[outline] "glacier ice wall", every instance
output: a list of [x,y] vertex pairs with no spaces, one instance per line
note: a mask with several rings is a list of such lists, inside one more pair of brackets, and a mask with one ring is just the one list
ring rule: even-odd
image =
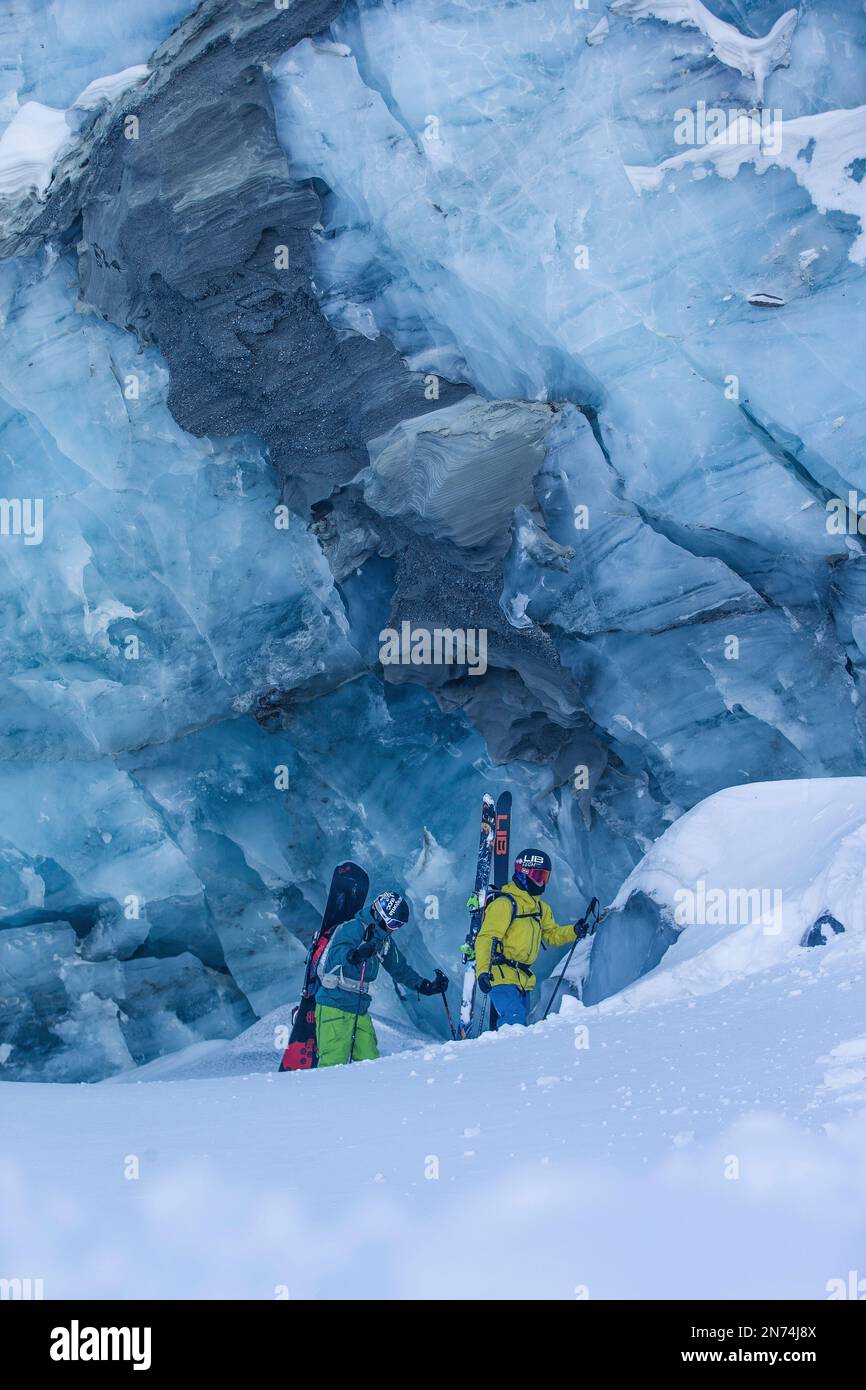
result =
[[[850,627],[851,593],[863,565],[862,536],[832,533],[825,506],[862,482],[863,397],[856,365],[864,348],[863,282],[846,188],[819,198],[768,155],[758,171],[744,158],[731,178],[700,167],[665,182],[658,194],[635,189],[628,170],[660,161],[673,150],[684,110],[754,108],[753,74],[707,55],[706,34],[651,19],[636,25],[616,14],[603,44],[585,42],[599,16],[558,6],[355,3],[331,27],[332,44],[300,43],[275,69],[277,123],[295,175],[320,178],[330,187],[315,273],[325,312],[336,323],[390,335],[415,367],[463,378],[482,394],[573,403],[557,426],[506,564],[501,604],[515,628],[549,634],[608,761],[593,791],[593,815],[612,813],[604,804],[624,775],[632,778],[631,831],[656,836],[663,820],[731,781],[862,769],[861,658]],[[863,16],[852,4],[802,12],[790,43],[790,66],[768,71],[765,101],[784,124],[860,100],[859,79],[843,55],[866,44]],[[806,153],[860,187],[866,128],[848,120],[842,144]],[[748,5],[751,31],[764,35],[781,15],[780,6]]]
[[[5,54],[0,129],[39,101],[70,131],[37,186],[26,171],[0,189],[4,497],[44,499],[43,543],[3,536],[2,680],[7,711],[0,764],[0,967],[4,1074],[91,1078],[205,1037],[230,1035],[292,995],[333,862],[350,853],[384,880],[407,881],[417,913],[407,944],[419,967],[455,969],[481,788],[513,786],[517,838],[547,844],[558,864],[552,902],[564,921],[593,890],[606,899],[670,821],[714,791],[741,782],[863,773],[864,555],[858,526],[831,530],[826,505],[860,488],[863,468],[863,274],[856,247],[866,145],[858,112],[866,16],[851,2],[801,9],[792,28],[780,3],[696,8],[696,25],[646,5],[577,10],[548,0],[488,3],[206,0],[169,35],[183,7],[128,5],[91,40],[88,0],[46,7],[18,0],[0,30]],[[485,631],[487,672],[380,662],[379,632],[404,625]],[[779,148],[700,149],[677,161],[684,112],[754,110],[758,78],[767,113],[788,131]],[[597,998],[651,965],[658,944],[648,907],[630,935],[607,932],[588,990]],[[74,107],[84,86],[149,60],[133,84]],[[442,1030],[426,1003],[399,1003],[419,1030]]]

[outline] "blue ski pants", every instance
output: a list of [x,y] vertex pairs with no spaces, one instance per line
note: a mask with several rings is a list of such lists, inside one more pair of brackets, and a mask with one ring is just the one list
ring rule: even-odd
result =
[[514,1024],[527,1026],[531,995],[512,984],[493,985],[489,993],[490,1000],[495,1007],[498,1015],[497,1027]]

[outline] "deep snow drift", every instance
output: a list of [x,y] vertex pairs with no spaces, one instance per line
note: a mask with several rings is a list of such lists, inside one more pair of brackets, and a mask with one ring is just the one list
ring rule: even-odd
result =
[[831,932],[863,932],[866,918],[866,778],[796,780],[736,787],[715,794],[683,816],[655,843],[620,888],[594,945],[583,997],[594,1003],[618,991],[612,1007],[634,998],[642,1001],[702,993],[732,979],[789,958],[815,927],[832,918]]

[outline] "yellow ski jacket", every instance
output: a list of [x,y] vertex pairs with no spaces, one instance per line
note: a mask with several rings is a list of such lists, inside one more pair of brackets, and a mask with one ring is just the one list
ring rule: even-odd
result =
[[[530,967],[534,964],[542,945],[561,946],[571,943],[575,938],[575,924],[558,925],[549,906],[541,897],[534,897],[510,881],[486,909],[476,941],[476,976],[489,971],[494,985],[515,984],[527,992],[536,986],[536,978]],[[527,968],[521,971],[512,965],[495,963],[499,956],[517,962]],[[512,898],[516,907],[512,914]],[[494,950],[494,941],[499,943]]]

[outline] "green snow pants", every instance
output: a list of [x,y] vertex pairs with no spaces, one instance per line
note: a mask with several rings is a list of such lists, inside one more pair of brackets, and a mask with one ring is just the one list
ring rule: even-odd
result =
[[[318,1065],[322,1067],[344,1064],[349,1061],[349,1052],[355,1021],[355,1014],[327,1005],[316,1003],[316,1035],[318,1054]],[[358,1016],[353,1055],[353,1061],[374,1060],[379,1056],[375,1031],[369,1014]]]

